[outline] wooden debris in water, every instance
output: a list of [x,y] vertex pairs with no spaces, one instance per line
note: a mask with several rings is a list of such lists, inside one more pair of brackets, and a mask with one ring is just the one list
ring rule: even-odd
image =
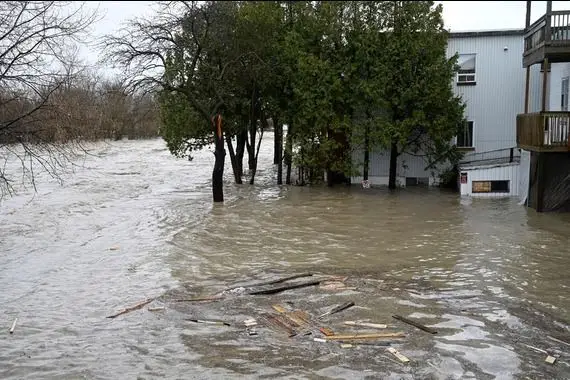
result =
[[385,329],[389,326],[386,324],[379,324],[363,322],[353,321],[345,321],[344,323],[345,325],[361,327],[365,327],[379,329]]
[[351,301],[345,303],[335,307],[328,311],[318,317],[318,319],[321,319],[325,317],[326,316],[338,313],[339,312],[347,309],[355,305],[355,303]]
[[302,273],[300,274],[294,275],[269,281],[246,285],[235,286],[230,288],[225,289],[224,292],[225,292],[240,288],[250,288],[264,286],[269,285],[273,285],[300,278],[309,277],[313,276],[313,274],[311,273]]
[[283,313],[287,312],[287,309],[281,305],[275,304],[277,305],[272,305],[272,308],[278,312],[279,313]]
[[570,343],[568,343],[559,339],[555,338],[551,336],[547,336],[547,338],[554,341],[565,345],[570,346]]
[[526,344],[523,343],[523,345],[535,351],[549,355],[547,351],[530,345]]
[[363,340],[370,339],[393,338],[404,338],[405,334],[402,332],[397,332],[395,333],[381,333],[371,334],[349,335],[335,335],[326,337],[327,340]]
[[216,325],[220,325],[231,326],[230,323],[222,321],[212,320],[191,319],[185,319],[188,321],[190,321],[196,323],[211,324]]
[[212,296],[202,297],[187,299],[182,299],[174,300],[174,302],[198,302],[213,301],[223,299],[223,298],[224,297],[220,296],[215,295],[217,296]]
[[318,281],[313,281],[295,284],[282,286],[274,288],[249,292],[250,295],[265,295],[276,294],[287,290],[307,287],[311,286],[315,286],[320,284],[320,280],[316,280]]
[[401,362],[406,363],[410,361],[407,357],[400,353],[399,351],[392,347],[390,347],[386,349],[386,350],[391,353],[398,358]]
[[556,358],[552,356],[548,355],[545,360],[545,362],[549,363],[550,364],[554,364],[556,360]]
[[334,331],[327,327],[323,327],[319,329],[320,332],[326,336],[331,336],[335,335],[334,332]]
[[153,301],[154,300],[153,298],[141,302],[134,305],[130,307],[126,308],[119,312],[113,315],[106,317],[109,318],[115,318],[119,316],[130,312],[141,308]]
[[411,325],[417,328],[432,334],[437,334],[437,331],[433,329],[423,325],[419,323],[406,318],[398,315],[393,315],[392,317],[403,322]]
[[265,313],[260,315],[259,319],[261,320],[263,324],[277,332],[282,332],[286,333],[290,337],[291,337],[297,334],[293,327],[290,326],[290,324],[284,321],[282,316],[278,315],[268,314],[270,313]]
[[10,329],[9,328],[9,333],[12,334],[14,333],[18,319],[17,317],[16,317],[13,322]]
[[166,310],[165,309],[165,307],[161,306],[159,307],[150,307],[146,310],[153,312]]

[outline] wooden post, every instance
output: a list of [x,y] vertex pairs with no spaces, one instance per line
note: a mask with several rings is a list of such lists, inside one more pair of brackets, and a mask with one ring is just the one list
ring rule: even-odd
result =
[[542,106],[541,108],[542,112],[546,112],[546,94],[547,90],[548,74],[549,63],[548,58],[544,58],[543,65],[544,70],[543,73],[543,81],[542,86],[543,84],[542,93]]
[[536,178],[537,182],[536,188],[537,188],[536,200],[536,204],[535,204],[537,212],[543,212],[544,204],[543,206],[545,185],[544,170],[544,157],[545,153],[541,152],[536,152],[537,158],[537,174]]
[[525,28],[528,29],[530,25],[531,15],[531,3],[533,3],[529,0],[527,0],[526,3],[526,19]]
[[545,45],[549,43],[551,39],[551,23],[552,5],[552,1],[547,1],[547,6],[545,18],[546,19],[545,32],[544,39],[545,41]]
[[525,99],[524,112],[525,114],[529,112],[529,97],[530,91],[529,93],[530,87],[530,66],[527,66],[526,71],[526,76],[525,95]]
[[214,168],[212,174],[212,179],[213,201],[216,202],[224,202],[223,189],[223,175],[226,151],[225,153],[222,125],[222,117],[218,113],[212,120],[214,129],[215,143],[215,153],[214,151],[215,159]]

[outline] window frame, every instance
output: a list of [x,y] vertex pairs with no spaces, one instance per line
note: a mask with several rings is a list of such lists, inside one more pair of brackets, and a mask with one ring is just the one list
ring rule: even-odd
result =
[[568,98],[570,90],[570,77],[563,77],[561,81],[561,111],[567,112],[568,110],[569,104],[569,100]]
[[[466,53],[464,54],[459,54],[459,57],[463,56],[472,57],[474,61],[474,65],[473,69],[462,70],[460,66],[456,76],[456,84],[461,86],[472,85],[476,85],[477,73],[477,53]],[[461,80],[461,78],[468,79],[471,77],[473,78],[470,80]],[[466,62],[472,60],[469,58],[464,61]]]
[[[511,192],[511,185],[510,180],[478,180],[476,181],[472,181],[471,186],[471,192],[475,194],[507,194]],[[500,183],[506,183],[506,190],[496,190],[498,189],[493,190],[493,183]],[[488,184],[488,190],[477,190],[475,189],[478,184]]]
[[474,121],[472,120],[467,120],[466,119],[465,124],[463,131],[463,138],[465,138],[465,128],[466,126],[469,134],[469,127],[470,129],[470,139],[471,145],[469,146],[464,145],[460,146],[459,143],[459,135],[460,137],[459,130],[455,138],[455,145],[458,149],[471,150],[475,150],[474,137],[475,133],[474,126]]

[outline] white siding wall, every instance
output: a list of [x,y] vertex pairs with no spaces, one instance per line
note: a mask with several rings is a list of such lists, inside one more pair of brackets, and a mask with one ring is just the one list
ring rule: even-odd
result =
[[[489,159],[494,158],[494,151],[516,147],[516,115],[524,112],[525,70],[522,66],[523,42],[523,34],[495,36],[467,33],[455,34],[449,38],[447,52],[449,57],[455,54],[476,54],[476,86],[457,86],[455,79],[453,87],[456,94],[461,95],[466,104],[466,118],[474,122],[474,139],[475,151],[466,154],[465,161],[482,158]],[[400,182],[405,183],[405,177],[430,177],[430,183],[436,183],[437,173],[434,177],[432,171],[424,171],[426,164],[422,158],[404,155],[398,159],[398,177]],[[389,165],[389,151],[371,154],[369,176],[372,184],[387,184]],[[529,112],[540,111],[542,82],[540,70],[540,65],[533,65],[531,69]],[[356,163],[363,162],[363,154],[359,152],[354,157]],[[505,151],[496,152],[497,157],[505,157]],[[362,177],[358,176],[351,179],[358,184]],[[403,167],[404,161],[408,167]],[[516,186],[518,190],[518,178]]]
[[[467,173],[467,184],[460,184],[460,189],[461,195],[485,198],[492,198],[517,196],[519,193],[519,165],[516,164],[491,167],[486,167],[466,169],[462,169],[460,173]],[[509,186],[510,192],[508,193],[472,193],[472,181],[492,181],[494,180],[509,180],[510,182]]]
[[476,53],[476,86],[460,86],[454,85],[455,92],[463,97],[466,104],[466,119],[474,121],[474,137],[475,153],[487,152],[516,146],[516,115],[524,111],[525,71],[522,66],[523,42],[523,35],[519,34],[506,36],[483,36],[455,37],[451,38],[448,44],[448,55]]
[[549,106],[548,111],[561,111],[561,91],[562,79],[570,76],[570,63],[555,63],[551,65],[551,71],[549,74]]
[[[424,170],[427,165],[426,161],[422,157],[403,154],[398,157],[397,164],[397,181],[399,186],[405,186],[405,181],[406,177],[423,178],[428,178],[432,186],[437,179],[437,171],[429,170]],[[370,161],[369,166],[369,180],[372,185],[387,185],[389,176],[390,151],[383,151],[381,152],[371,152],[369,157]],[[361,166],[364,159],[363,152],[356,152],[353,156],[353,162]],[[352,182],[357,184],[362,180],[362,176],[356,176],[351,179]],[[362,173],[362,167],[358,170]]]

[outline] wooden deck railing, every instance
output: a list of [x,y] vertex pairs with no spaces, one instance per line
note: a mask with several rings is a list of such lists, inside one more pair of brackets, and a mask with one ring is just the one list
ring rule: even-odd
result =
[[570,45],[570,10],[566,10],[562,11],[553,11],[550,15],[544,15],[532,24],[525,33],[524,41],[525,45],[525,55],[529,54],[541,47],[548,45],[556,46],[557,45]]
[[570,122],[570,112],[541,112],[535,113],[521,114],[517,115],[517,143],[519,147],[550,148],[556,148],[564,150],[570,150],[569,140]]

